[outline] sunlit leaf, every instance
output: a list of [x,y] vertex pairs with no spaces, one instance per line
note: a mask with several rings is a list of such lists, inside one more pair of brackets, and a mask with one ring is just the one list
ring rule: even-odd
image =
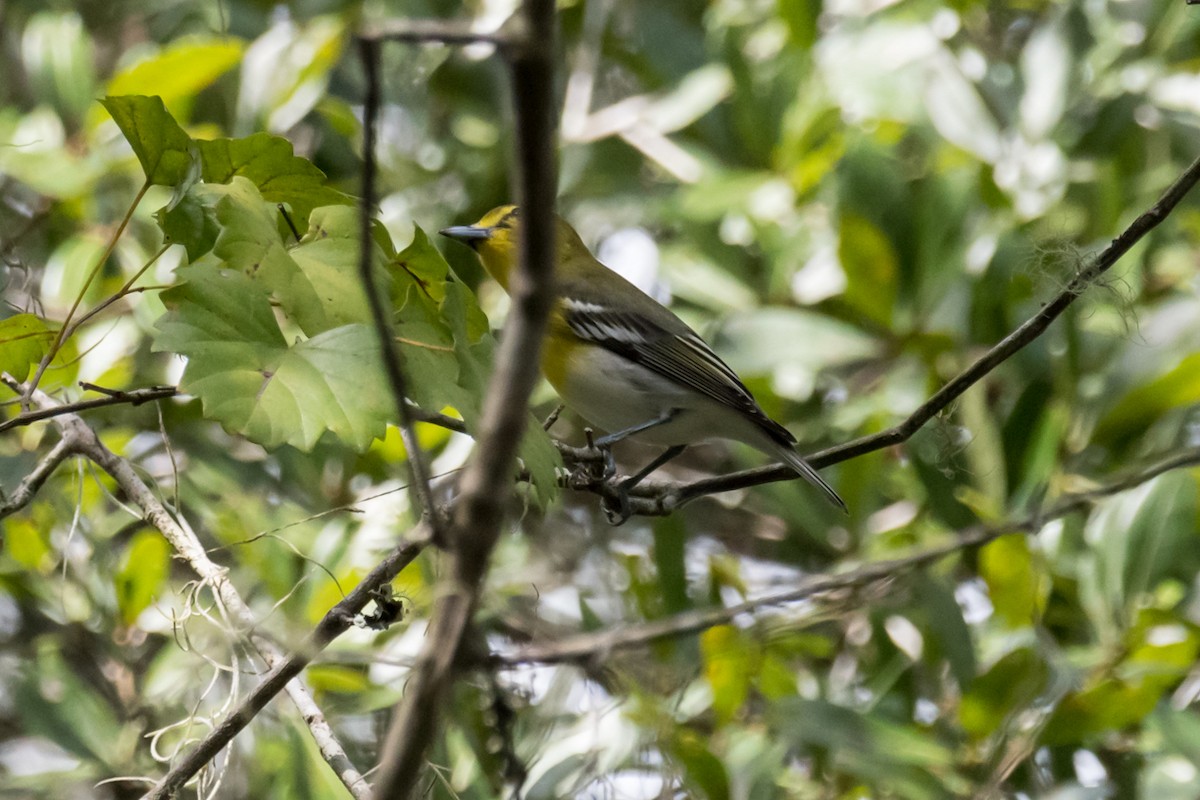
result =
[[756,667],[756,650],[733,626],[721,625],[709,629],[701,635],[700,641],[704,664],[704,674],[713,690],[713,708],[720,723],[728,722],[745,702]]
[[242,41],[227,35],[219,38],[197,37],[184,38],[171,43],[158,52],[133,64],[115,75],[107,86],[107,95],[158,95],[172,111],[193,100],[199,91],[208,86],[239,63],[243,49]]
[[1046,575],[1034,558],[1025,535],[1012,534],[997,539],[981,548],[979,555],[979,573],[988,585],[989,596],[998,617],[1011,627],[1023,627],[1036,624],[1044,608],[1049,585]]

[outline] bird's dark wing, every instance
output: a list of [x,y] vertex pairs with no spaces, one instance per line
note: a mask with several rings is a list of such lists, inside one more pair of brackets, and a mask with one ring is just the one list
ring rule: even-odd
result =
[[624,357],[683,386],[696,391],[743,414],[762,427],[774,439],[790,446],[796,440],[788,431],[765,414],[741,380],[700,337],[681,323],[678,331],[668,330],[638,311],[615,310],[600,303],[568,298],[563,299],[565,322],[578,337]]

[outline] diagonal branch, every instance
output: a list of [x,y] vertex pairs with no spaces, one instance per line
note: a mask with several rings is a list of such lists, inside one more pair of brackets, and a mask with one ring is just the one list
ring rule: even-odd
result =
[[[272,667],[284,661],[284,654],[270,638],[257,631],[258,619],[228,579],[226,570],[211,560],[195,533],[182,517],[177,518],[167,510],[129,462],[114,453],[103,444],[94,430],[75,414],[65,414],[53,417],[70,451],[88,458],[110,475],[129,500],[140,509],[146,522],[159,530],[179,555],[203,581],[211,587],[251,645],[267,665]],[[318,705],[299,680],[287,682],[287,692],[309,726],[326,760],[354,797],[363,800],[369,796],[369,787],[334,737]],[[3,381],[13,390],[28,397],[40,408],[53,408],[56,401],[30,385],[22,385],[6,375]],[[181,782],[165,793],[151,792],[150,797],[168,797]]]
[[[327,612],[306,641],[299,649],[273,665],[259,683],[225,719],[180,759],[162,779],[148,798],[168,798],[219,753],[266,705],[269,701],[302,672],[312,659],[352,625],[356,615],[423,550],[429,540],[427,528],[421,527],[407,540],[400,543],[340,602]],[[354,797],[369,796],[365,792]]]
[[957,534],[952,541],[895,559],[865,564],[839,574],[810,576],[793,589],[726,607],[685,612],[655,621],[566,637],[556,641],[527,644],[508,653],[492,654],[490,664],[506,666],[533,663],[593,662],[602,660],[614,651],[643,646],[659,640],[684,636],[729,622],[741,615],[754,613],[764,608],[840,592],[858,590],[896,578],[909,571],[923,567],[971,547],[981,546],[1003,535],[1014,533],[1036,534],[1047,522],[1087,508],[1099,500],[1145,483],[1169,471],[1200,464],[1200,447],[1187,449],[1138,471],[1088,491],[1065,495],[1045,509],[1016,519],[987,525],[977,525]]
[[[888,430],[825,449],[806,458],[813,467],[820,468],[905,442],[931,419],[1000,365],[1036,339],[1081,295],[1147,234],[1163,222],[1200,179],[1200,161],[1199,157],[1181,174],[1152,207],[1138,217],[1088,264],[1078,271],[1065,288],[1030,318],[947,383],[904,420]],[[659,483],[643,486],[640,495],[631,499],[633,514],[662,516],[699,497],[794,478],[795,472],[784,465],[774,465],[686,483]],[[599,483],[586,487],[601,495],[611,490],[606,484]]]
[[0,520],[5,518],[20,510],[30,503],[36,494],[61,463],[76,453],[76,441],[64,436],[40,459],[35,467],[18,485],[11,495],[0,502]]
[[470,625],[490,556],[500,533],[517,450],[527,415],[527,402],[539,376],[538,357],[552,302],[554,231],[552,216],[556,192],[553,43],[555,38],[554,0],[526,0],[523,11],[528,27],[528,45],[510,50],[512,90],[516,113],[517,199],[527,220],[520,244],[520,258],[510,284],[512,309],[488,388],[475,453],[465,469],[449,536],[450,566],[439,585],[440,594],[419,659],[394,715],[381,751],[381,769],[374,797],[389,800],[410,797],[424,763],[423,754],[438,727],[440,714],[454,677],[457,656]]

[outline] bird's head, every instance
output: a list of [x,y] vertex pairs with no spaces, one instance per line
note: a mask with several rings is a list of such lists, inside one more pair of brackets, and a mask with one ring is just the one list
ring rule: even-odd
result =
[[[517,262],[519,250],[519,242],[523,223],[520,209],[514,205],[504,205],[491,210],[473,225],[452,227],[441,230],[441,234],[466,244],[477,252],[485,269],[504,289],[508,289],[509,277]],[[558,264],[562,265],[570,262],[579,253],[587,254],[586,248],[576,231],[566,222],[555,215]]]

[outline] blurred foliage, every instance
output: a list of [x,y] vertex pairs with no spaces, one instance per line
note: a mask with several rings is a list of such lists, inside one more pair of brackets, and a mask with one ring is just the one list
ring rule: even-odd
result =
[[[693,323],[810,450],[888,428],[1033,312],[1200,154],[1200,11],[1179,1],[1067,2],[561,1],[561,209],[599,254]],[[294,645],[415,519],[389,400],[378,377],[355,271],[363,83],[351,34],[377,18],[473,16],[494,28],[516,5],[504,0],[352,4],[334,0],[48,4],[17,0],[4,4],[0,98],[0,369],[26,378],[79,298],[79,318],[133,280],[133,291],[85,321],[51,364],[40,385],[64,401],[84,397],[79,380],[117,389],[180,383],[190,396],[155,406],[98,408],[86,418],[192,525],[276,638]],[[853,596],[765,609],[758,616],[577,666],[518,667],[459,685],[447,729],[430,748],[429,797],[490,798],[503,792],[507,757],[524,763],[526,798],[1196,797],[1200,792],[1198,477],[1195,469],[1172,472],[1075,513]],[[724,605],[792,586],[802,576],[940,544],[973,523],[1013,518],[1200,441],[1200,302],[1195,271],[1200,215],[1189,199],[1055,325],[903,446],[857,458],[825,472],[852,508],[845,519],[793,482],[702,500],[667,518],[607,528],[591,496],[521,497],[514,529],[497,550],[480,621],[498,648]],[[136,797],[170,759],[242,698],[257,669],[214,600],[92,465],[68,460],[26,508],[0,523],[0,797]],[[485,47],[386,46],[375,264],[397,313],[419,404],[474,419],[487,368],[507,303],[462,247],[438,251],[422,231],[468,222],[509,198],[510,93],[502,63]],[[411,616],[384,634],[354,629],[305,674],[355,764],[366,770],[422,637],[439,562],[427,552],[395,581]],[[285,699],[272,704],[189,792],[196,796],[278,798],[346,796]],[[52,423],[36,423],[0,437],[0,485],[9,493],[57,439]],[[715,445],[695,448],[669,470],[681,480],[762,462],[751,452]],[[420,425],[443,495],[469,451],[470,438]],[[545,484],[554,464],[543,439],[525,459]],[[552,432],[578,445],[580,423],[568,415]],[[650,453],[632,444],[617,456],[634,467]],[[514,711],[512,730],[498,737],[498,707]],[[542,388],[534,412],[544,417],[555,398]],[[278,378],[260,398],[261,369]]]

